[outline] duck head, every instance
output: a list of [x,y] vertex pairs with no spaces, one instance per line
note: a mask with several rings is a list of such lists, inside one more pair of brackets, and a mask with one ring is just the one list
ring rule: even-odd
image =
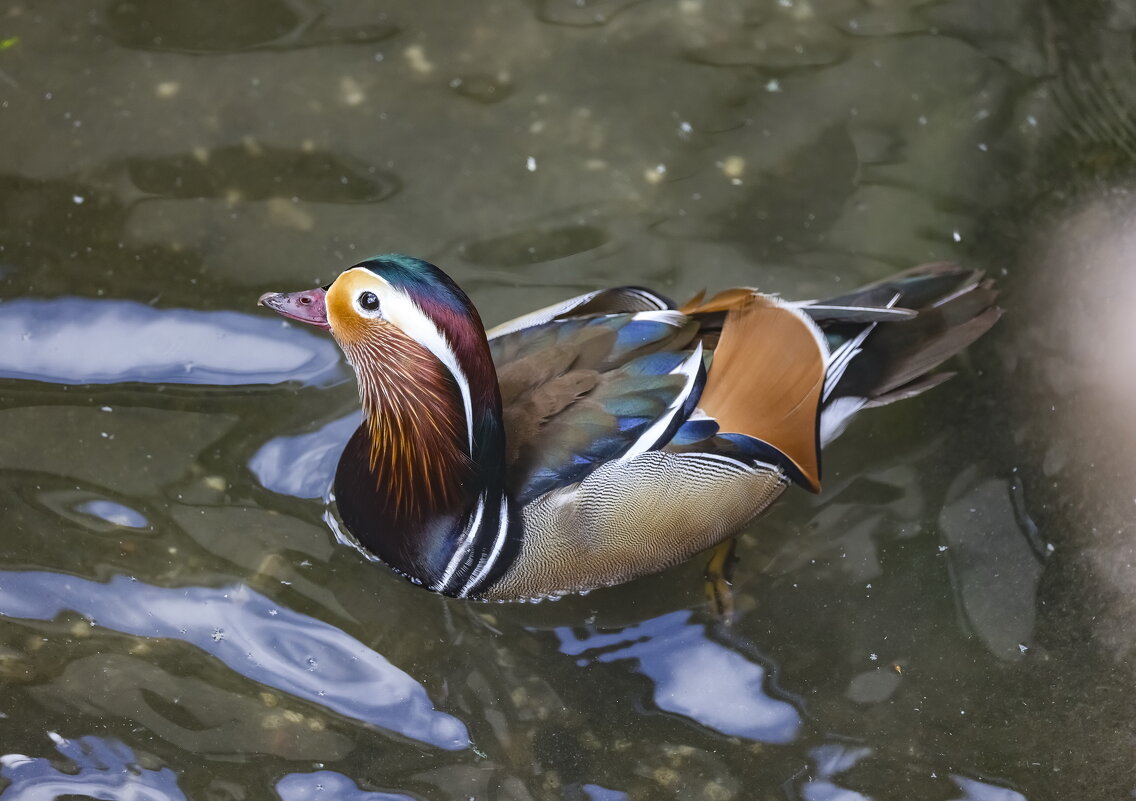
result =
[[500,395],[495,371],[480,317],[466,294],[440,269],[419,259],[395,254],[374,257],[346,269],[327,288],[288,293],[266,293],[258,301],[286,317],[330,330],[356,374],[365,421],[342,456],[336,482],[342,507],[344,482],[368,484],[374,499],[367,514],[386,517],[390,523],[419,524],[441,514],[461,512],[486,486],[503,482],[503,436]]

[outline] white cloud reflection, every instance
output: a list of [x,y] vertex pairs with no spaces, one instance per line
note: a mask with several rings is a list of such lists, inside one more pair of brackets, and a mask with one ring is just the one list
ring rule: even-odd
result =
[[283,607],[243,585],[217,589],[204,587],[162,588],[118,576],[105,583],[54,573],[34,571],[0,571],[0,616],[50,621],[66,609],[88,616],[98,626],[138,636],[179,639],[211,654],[240,675],[325,707],[341,715],[399,733],[404,736],[448,751],[468,747],[467,727],[455,717],[435,710],[423,686],[370,648],[330,624]]
[[682,715],[719,732],[769,743],[788,743],[796,738],[801,722],[797,709],[787,702],[773,698],[765,692],[766,672],[764,667],[706,636],[705,626],[691,622],[692,612],[685,610],[667,614],[612,633],[595,632],[581,636],[568,626],[556,629],[564,654],[586,657],[580,661],[609,662],[631,659],[638,661],[638,670],[655,683],[654,702],[661,709]]
[[332,483],[340,453],[362,420],[362,412],[356,411],[325,425],[316,431],[301,435],[276,437],[264,444],[250,460],[249,467],[263,487],[275,492],[302,498],[322,498]]
[[133,750],[119,741],[92,736],[70,740],[53,733],[48,733],[58,753],[73,764],[72,768],[61,771],[47,758],[12,754],[0,755],[0,777],[9,783],[0,794],[0,801],[48,801],[59,798],[96,798],[108,801],[185,801],[186,797],[178,786],[176,773],[168,768],[153,770],[139,766]]
[[352,779],[338,772],[327,770],[322,770],[309,773],[290,773],[276,783],[275,790],[282,801],[324,801],[329,798],[338,801],[414,801],[413,797],[402,794],[368,791],[361,790]]
[[290,380],[324,385],[348,378],[345,368],[340,366],[339,351],[331,339],[288,324],[277,317],[259,316],[231,311],[201,311],[186,309],[157,309],[132,301],[64,297],[53,299],[19,299],[0,302],[0,376],[66,384],[133,382],[233,385],[277,383]]

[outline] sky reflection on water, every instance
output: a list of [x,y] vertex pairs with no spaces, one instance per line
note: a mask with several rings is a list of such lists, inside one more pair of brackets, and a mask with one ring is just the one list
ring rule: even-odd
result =
[[[91,735],[69,740],[49,731],[57,753],[73,764],[61,770],[49,758],[12,754],[0,755],[0,777],[10,783],[0,794],[0,801],[49,801],[61,797],[97,798],[106,801],[185,801],[186,796],[178,785],[178,775],[170,768],[151,769],[143,766],[132,749],[120,741]],[[335,799],[339,801],[412,801],[411,795],[366,791],[345,775],[328,769],[307,773],[290,773],[278,780],[274,788],[281,801],[315,801],[319,799]]]
[[796,738],[801,724],[800,714],[791,704],[770,696],[766,690],[767,672],[765,668],[708,637],[704,625],[692,622],[693,612],[683,609],[610,633],[595,632],[581,635],[571,627],[556,628],[562,653],[577,657],[580,665],[635,659],[638,671],[654,681],[653,699],[658,708],[684,716],[721,733],[769,743],[788,743]]
[[48,758],[11,754],[0,755],[0,777],[11,783],[0,793],[0,801],[48,801],[61,797],[102,799],[106,801],[185,801],[186,797],[178,786],[176,774],[170,768],[147,769],[138,765],[133,750],[119,741],[87,735],[72,741],[49,732],[58,753],[75,764],[73,770],[60,771]]
[[336,347],[329,337],[321,337],[276,319],[231,311],[201,311],[186,309],[158,309],[132,301],[64,297],[51,299],[19,299],[0,302],[0,340],[8,344],[0,352],[0,377],[28,379],[64,384],[98,384],[128,381],[220,385],[273,384],[288,381],[324,385],[347,378]]
[[306,434],[276,437],[264,444],[250,460],[249,467],[263,486],[271,491],[302,498],[322,498],[330,488],[341,451],[362,420],[362,413],[357,411],[322,426],[317,430]]
[[217,589],[201,587],[161,588],[118,575],[106,584],[48,572],[4,571],[0,573],[0,615],[49,621],[65,610],[74,610],[92,619],[96,625],[136,636],[170,638],[185,641],[212,655],[243,676],[330,709],[342,715],[389,730],[440,749],[459,750],[468,747],[467,727],[457,718],[435,710],[423,686],[380,655],[332,625],[282,607],[243,585]]
[[335,799],[339,801],[413,801],[413,797],[401,794],[367,791],[360,789],[356,783],[343,774],[327,770],[308,773],[292,773],[279,780],[274,788],[282,801],[322,801],[326,799]]

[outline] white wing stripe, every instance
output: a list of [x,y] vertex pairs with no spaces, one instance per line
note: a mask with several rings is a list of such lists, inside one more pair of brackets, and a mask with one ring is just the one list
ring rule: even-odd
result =
[[537,310],[505,322],[487,331],[487,338],[491,340],[500,336],[542,324],[549,321],[566,312],[583,305],[600,294],[602,290],[597,290]]
[[827,399],[842,377],[853,358],[863,350],[859,347],[877,324],[872,323],[867,326],[855,337],[839,346],[832,354],[826,367],[825,379],[822,397],[822,401]]
[[702,365],[702,346],[700,341],[690,356],[670,373],[685,375],[686,381],[683,387],[660,417],[646,430],[639,437],[617,461],[627,461],[646,451],[658,441],[685,404],[692,391]]

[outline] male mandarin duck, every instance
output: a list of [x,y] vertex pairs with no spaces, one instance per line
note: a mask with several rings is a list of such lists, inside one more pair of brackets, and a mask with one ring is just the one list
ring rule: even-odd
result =
[[770,505],[792,483],[820,491],[820,449],[839,434],[856,411],[915,396],[951,376],[930,371],[988,331],[1001,314],[991,280],[951,264],[924,265],[828,301],[789,302],[751,289],[730,289],[706,300],[700,295],[681,307],[645,288],[623,287],[590,292],[485,331],[475,306],[453,280],[435,265],[396,253],[369,259],[345,270],[327,288],[263,295],[258,302],[290,318],[330,330],[356,373],[364,418],[340,457],[335,480],[336,503],[345,525],[363,546],[411,581],[449,596],[497,600],[535,599],[591,590],[657,572],[724,541]]

